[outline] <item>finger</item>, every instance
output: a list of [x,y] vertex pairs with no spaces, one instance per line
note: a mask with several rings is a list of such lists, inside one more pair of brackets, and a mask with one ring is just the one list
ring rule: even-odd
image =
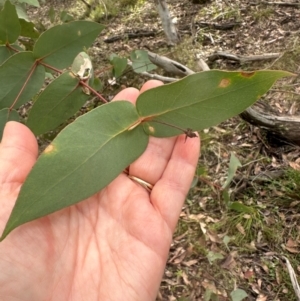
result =
[[194,138],[185,140],[185,136],[182,135],[177,138],[175,146],[168,164],[162,176],[153,189],[151,195],[151,201],[153,205],[161,214],[163,218],[167,223],[172,231],[174,230],[182,208],[185,199],[190,187],[196,168],[200,150],[200,142],[199,138]]
[[[160,138],[150,137],[148,146],[145,151],[135,162],[131,164],[129,171],[130,174],[154,185],[160,178],[162,174],[166,167],[172,152],[176,139],[175,137],[169,138]],[[142,93],[149,89],[163,85],[162,81],[154,80],[150,80],[144,84],[140,91]]]
[[114,97],[112,101],[125,100],[132,102],[134,105],[139,94],[139,90],[135,88],[127,88],[121,91]]
[[144,84],[140,90],[140,94],[152,88],[157,87],[163,85],[163,82],[158,80],[150,80],[148,81]]
[[139,95],[140,94],[145,91],[152,88],[162,85],[164,83],[158,80],[149,80],[143,85],[140,91],[138,89],[130,87],[125,89],[121,91],[114,97],[113,101],[120,100],[127,100],[135,104],[136,101]]
[[130,175],[135,176],[151,184],[155,185],[161,177],[169,161],[176,139],[175,137],[171,138],[160,138],[150,137],[148,145],[144,153],[135,161],[130,165],[129,172]]
[[4,131],[2,140],[0,146],[0,183],[11,183],[15,182],[19,184],[23,183],[29,172],[36,161],[38,153],[38,147],[37,142],[34,136],[30,130],[24,125],[17,122],[11,121],[6,124]]

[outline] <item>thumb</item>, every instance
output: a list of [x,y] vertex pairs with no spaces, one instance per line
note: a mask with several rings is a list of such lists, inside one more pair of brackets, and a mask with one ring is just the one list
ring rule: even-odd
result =
[[20,186],[24,181],[35,162],[38,154],[38,146],[35,137],[31,131],[24,125],[17,122],[11,121],[6,124],[4,131],[2,140],[0,144],[0,185],[6,183],[18,183]]

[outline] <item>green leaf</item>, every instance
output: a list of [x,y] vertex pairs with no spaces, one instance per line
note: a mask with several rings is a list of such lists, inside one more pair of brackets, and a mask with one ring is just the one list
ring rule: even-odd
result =
[[255,209],[254,209],[251,207],[245,205],[239,202],[232,202],[231,204],[230,202],[228,208],[237,212],[251,214],[255,213]]
[[143,153],[148,143],[148,137],[144,132],[142,127],[138,126],[129,131],[129,127],[137,122],[139,118],[134,105],[126,101],[117,101],[103,105],[80,117],[59,133],[55,140],[47,147],[34,166],[21,189],[20,193],[1,238],[3,239],[15,228],[23,224],[79,202],[94,194],[106,186],[114,179],[131,163]]
[[51,72],[45,72],[45,79],[55,80],[53,79],[55,79]]
[[7,47],[2,45],[1,47],[0,45],[0,65],[7,59],[14,54],[15,54],[15,52],[11,50],[11,49]]
[[228,176],[226,181],[222,187],[222,189],[224,189],[228,187],[235,175],[238,168],[238,167],[242,167],[242,166],[239,160],[234,154],[235,153],[231,153],[230,161],[229,166],[228,172]]
[[240,289],[237,289],[233,291],[230,293],[231,299],[232,297],[232,301],[241,301],[245,298],[249,296],[247,294],[244,290]]
[[203,301],[218,301],[219,299],[217,294],[213,292],[214,291],[208,288],[205,289],[204,297]]
[[110,63],[112,64],[113,68],[113,73],[114,77],[119,78],[122,74],[126,68],[127,66],[127,60],[126,58],[122,58],[116,55],[117,54],[112,54],[110,57]]
[[41,88],[44,82],[45,75],[45,71],[43,66],[37,65],[33,56],[32,52],[22,52],[15,54],[5,61],[0,67],[0,80],[1,84],[0,95],[0,109],[10,107],[13,105],[16,108],[30,100]]
[[220,192],[222,192],[222,196],[224,200],[225,205],[228,207],[230,206],[231,202],[230,195],[228,189],[225,189]]
[[17,111],[13,110],[11,110],[11,111],[7,108],[0,110],[0,141],[1,141],[3,133],[4,128],[6,123],[9,121],[19,121],[19,115]]
[[31,22],[30,21],[27,14],[25,9],[24,4],[20,4],[16,3],[15,6],[17,14],[19,19],[23,19],[27,21],[27,22]]
[[98,23],[86,21],[76,21],[55,26],[40,35],[40,36],[36,42],[33,51],[35,58],[43,61],[43,62],[56,68],[63,69],[70,66],[76,55],[84,49],[90,47],[93,42],[102,30],[104,27]]
[[54,9],[53,6],[51,6],[48,12],[48,15],[51,23],[54,23],[55,19],[55,16],[56,14]]
[[94,82],[91,84],[93,85],[91,85],[94,90],[99,91],[103,88],[103,84],[100,80],[100,79],[96,77],[95,79],[94,77]]
[[152,63],[149,59],[148,54],[146,51],[142,50],[136,50],[130,53],[130,57],[132,62],[132,66],[133,70],[137,73],[148,72],[157,68],[157,66],[153,64]]
[[215,252],[211,251],[209,251],[207,255],[207,258],[209,261],[211,265],[215,260],[222,259],[225,257],[220,253]]
[[[93,69],[92,62],[89,56],[86,52],[80,52],[75,58],[72,64],[71,69],[72,73],[76,76],[82,80],[88,80],[92,78],[93,78],[93,73]],[[91,82],[93,82],[93,79],[92,80]]]
[[12,4],[7,0],[4,5],[3,9],[0,13],[0,44],[11,44],[15,42],[19,36],[21,28],[15,6]]
[[223,243],[224,243],[228,251],[230,251],[229,247],[228,246],[228,245],[231,240],[231,238],[229,236],[225,235],[223,239]]
[[19,3],[25,3],[36,7],[40,7],[38,0],[18,0]]
[[27,122],[27,126],[33,131],[35,135],[39,135],[54,129],[71,117],[81,108],[88,98],[89,96],[83,93],[82,86],[78,85],[80,79],[76,77],[70,72],[66,72],[59,76],[58,78],[51,82],[39,96],[35,102],[29,114]]
[[62,11],[60,15],[60,20],[65,23],[75,20],[73,19],[75,18],[66,11]]
[[21,31],[20,35],[26,37],[28,37],[34,39],[38,38],[40,34],[39,33],[36,29],[34,23],[27,21],[23,19],[19,19],[19,20],[21,27]]
[[285,76],[290,76],[293,74],[282,71],[260,71],[248,73],[242,72],[229,72],[213,70],[190,75],[174,83],[162,86],[146,91],[139,96],[137,102],[137,108],[138,112],[143,119],[149,120],[149,122],[144,122],[145,131],[151,135],[159,137],[166,137],[178,135],[184,131],[157,122],[170,124],[183,129],[189,128],[195,131],[201,130],[216,125],[225,120],[240,113],[259,99],[262,95],[266,93],[276,80]]

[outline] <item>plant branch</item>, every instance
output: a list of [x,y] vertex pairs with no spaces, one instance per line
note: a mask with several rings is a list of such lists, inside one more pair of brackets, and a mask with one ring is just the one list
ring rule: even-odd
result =
[[186,138],[185,141],[188,137],[191,138],[197,137],[196,133],[191,129],[189,128],[185,129],[172,124],[169,124],[165,122],[157,120],[154,120],[148,119],[147,118],[141,121],[143,122],[140,123],[147,122],[154,122],[171,127],[177,129],[181,131],[186,135]]
[[166,71],[180,76],[185,76],[196,73],[194,71],[176,61],[170,59],[164,56],[159,55],[155,53],[148,51],[148,56],[150,61],[157,66],[162,68]]
[[280,55],[280,53],[270,53],[259,55],[244,56],[240,55],[235,55],[230,53],[224,52],[216,52],[208,57],[208,60],[212,62],[218,59],[227,59],[235,61],[242,63],[254,61],[266,60],[275,59],[279,57]]
[[41,61],[37,61],[37,62],[45,67],[58,73],[61,74],[63,73],[63,71],[52,66],[45,63]]
[[81,79],[80,84],[85,87],[89,90],[101,100],[105,103],[108,103],[108,101],[100,94],[94,89],[82,80]]
[[9,108],[9,112],[11,112],[15,104],[16,104],[24,90],[27,84],[30,79],[36,68],[38,63],[36,61],[34,65],[33,65],[31,70],[30,71],[30,72],[27,77],[26,80],[23,85],[15,99],[11,106]]
[[[96,96],[105,103],[109,102],[100,94],[90,86],[83,80],[80,80],[80,84],[85,87],[89,90]],[[43,66],[52,70],[62,75],[63,71],[56,68],[43,62],[39,61],[37,62],[42,65],[44,65]]]

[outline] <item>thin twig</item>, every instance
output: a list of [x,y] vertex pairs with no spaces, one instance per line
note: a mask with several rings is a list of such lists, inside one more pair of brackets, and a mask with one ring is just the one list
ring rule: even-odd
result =
[[256,3],[259,4],[275,5],[286,6],[300,6],[300,3],[288,2],[273,2],[263,1],[258,2],[260,3]]
[[90,86],[87,84],[82,80],[81,79],[80,84],[85,87],[89,90],[101,100],[105,103],[108,103],[108,101],[100,94]]

